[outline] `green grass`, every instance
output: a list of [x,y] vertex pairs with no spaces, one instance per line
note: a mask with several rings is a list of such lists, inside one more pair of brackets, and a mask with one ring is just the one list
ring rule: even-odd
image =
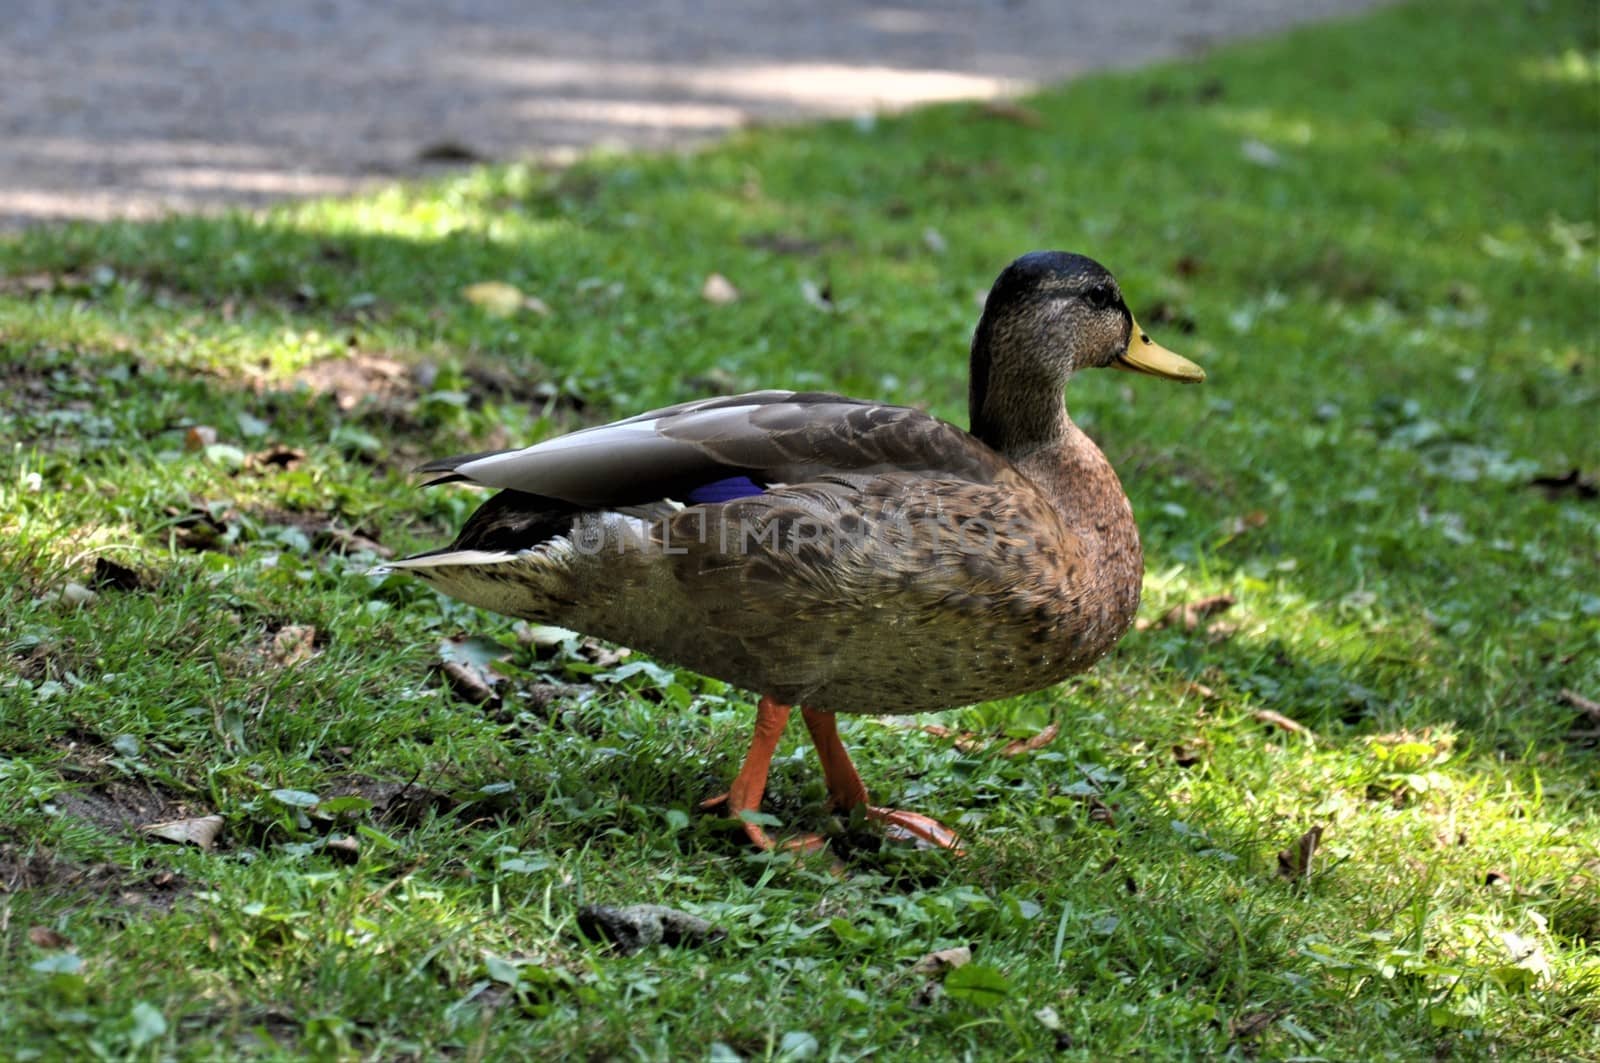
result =
[[[11,1058],[912,1057],[1600,1058],[1600,729],[1560,692],[1600,699],[1600,501],[1528,486],[1534,476],[1600,475],[1596,225],[1600,41],[1589,4],[1459,2],[1401,8],[1164,68],[1088,79],[1032,98],[1037,126],[960,104],[878,121],[753,132],[691,157],[598,156],[564,172],[519,166],[253,217],[40,229],[0,243],[0,1038]],[[1202,389],[1097,373],[1072,384],[1071,408],[1121,470],[1148,546],[1145,618],[1210,594],[1238,598],[1212,633],[1151,625],[1073,684],[938,719],[986,739],[1063,728],[1043,749],[1013,759],[892,721],[850,720],[844,733],[877,796],[938,814],[970,835],[969,859],[883,848],[841,823],[846,871],[754,855],[696,802],[726,785],[744,751],[751,697],[693,676],[519,646],[501,707],[466,705],[432,674],[442,639],[465,631],[514,643],[511,623],[365,573],[372,555],[331,550],[325,528],[356,529],[398,551],[439,544],[473,504],[470,491],[416,491],[406,469],[426,455],[507,444],[716,388],[819,387],[896,399],[964,420],[965,350],[981,290],[1015,254],[1042,246],[1087,252],[1112,267],[1149,331],[1211,372]],[[724,927],[722,943],[617,956],[576,934],[577,909],[592,903],[667,903]],[[820,777],[798,732],[776,759],[767,810],[797,830],[826,823]],[[143,839],[129,825],[214,812],[226,821],[213,851]],[[496,318],[460,296],[486,279],[513,283],[550,309]],[[933,995],[917,958],[960,944],[987,970]],[[1281,876],[1278,855],[1313,825],[1325,830],[1308,880]],[[141,589],[76,595],[102,558],[137,570]],[[699,296],[713,270],[744,293],[724,307]],[[326,362],[359,354],[342,406]],[[275,446],[305,452],[296,464],[243,459]],[[215,444],[184,449],[193,425],[215,428]],[[1263,723],[1263,710],[1298,721],[1310,736]]]

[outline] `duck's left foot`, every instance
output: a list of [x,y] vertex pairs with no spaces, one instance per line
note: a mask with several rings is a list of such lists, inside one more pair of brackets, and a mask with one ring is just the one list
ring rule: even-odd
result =
[[699,806],[703,809],[725,807],[730,817],[740,820],[741,827],[752,844],[762,851],[778,851],[810,854],[825,848],[826,840],[815,834],[802,835],[777,842],[748,814],[758,812],[766,784],[771,760],[790,715],[790,707],[769,697],[761,697],[750,748],[745,761],[728,792],[705,800]]
[[868,820],[883,823],[885,835],[896,841],[911,842],[924,846],[949,850],[954,856],[966,856],[965,851],[956,832],[934,819],[914,812],[873,806],[868,806],[867,811]]
[[932,818],[917,813],[870,805],[867,791],[839,737],[834,714],[802,706],[802,714],[819,757],[832,804],[836,810],[845,811],[864,805],[868,819],[884,824],[886,836],[898,841],[909,841],[947,850],[958,856],[966,855],[955,832]]

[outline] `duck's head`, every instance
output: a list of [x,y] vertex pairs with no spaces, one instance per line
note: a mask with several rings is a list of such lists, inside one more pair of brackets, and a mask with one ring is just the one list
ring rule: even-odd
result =
[[1190,383],[1205,380],[1204,369],[1153,342],[1134,319],[1111,272],[1090,257],[1065,252],[1044,251],[1027,254],[1011,263],[994,282],[973,339],[969,402],[973,433],[991,441],[1011,434],[1003,422],[1023,420],[1042,397],[1059,410],[1061,390],[1074,371],[1111,366]]

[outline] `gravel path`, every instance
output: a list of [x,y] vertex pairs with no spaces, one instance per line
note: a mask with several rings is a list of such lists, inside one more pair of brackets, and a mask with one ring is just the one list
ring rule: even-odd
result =
[[1133,0],[1082,5],[1055,0],[933,0],[892,4],[822,0],[802,4],[729,0],[565,0],[6,0],[0,38],[0,225],[24,225],[50,219],[126,217],[350,191],[373,181],[427,172],[431,153],[501,160],[610,143],[656,147],[711,137],[746,123],[897,107],[930,100],[1001,95],[1091,69],[1195,53],[1221,41],[1374,6],[1375,0]]

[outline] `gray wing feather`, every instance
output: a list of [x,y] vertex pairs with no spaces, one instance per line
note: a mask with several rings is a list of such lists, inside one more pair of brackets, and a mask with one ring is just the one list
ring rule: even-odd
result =
[[747,475],[769,482],[797,483],[840,472],[929,471],[987,483],[1007,464],[1003,458],[959,429],[919,411],[818,393],[766,391],[684,403],[562,436],[522,449],[432,462],[422,468],[486,486],[511,489],[587,507],[616,506],[667,497],[721,477]]

